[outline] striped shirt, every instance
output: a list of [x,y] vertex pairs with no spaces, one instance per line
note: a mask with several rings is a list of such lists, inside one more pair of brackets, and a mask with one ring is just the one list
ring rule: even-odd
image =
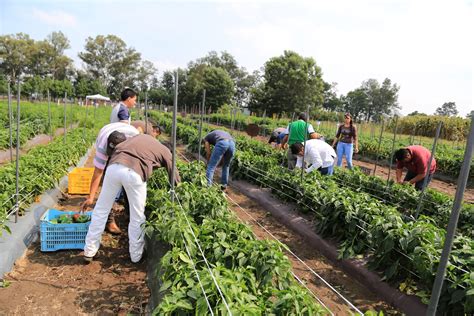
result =
[[125,134],[126,138],[132,137],[139,134],[138,130],[134,127],[126,123],[120,122],[106,124],[100,131],[97,138],[96,143],[96,152],[93,163],[95,167],[99,169],[104,170],[108,159],[108,155],[106,154],[107,142],[109,136],[112,132],[117,131]]

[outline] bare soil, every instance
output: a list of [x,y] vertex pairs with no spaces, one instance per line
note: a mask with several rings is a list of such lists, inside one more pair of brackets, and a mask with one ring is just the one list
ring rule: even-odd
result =
[[[54,252],[41,252],[38,242],[29,247],[24,256],[16,262],[13,270],[5,276],[5,280],[11,282],[9,286],[0,290],[0,315],[111,315],[144,314],[149,295],[149,291],[146,282],[146,260],[138,264],[132,264],[129,257],[127,229],[128,219],[122,206],[116,204],[113,209],[116,221],[122,230],[122,235],[114,235],[104,232],[100,249],[97,256],[91,264],[84,264],[82,251],[76,250],[66,250]],[[65,195],[55,207],[56,209],[78,211],[86,196],[74,195]],[[91,167],[93,153],[84,166]]]

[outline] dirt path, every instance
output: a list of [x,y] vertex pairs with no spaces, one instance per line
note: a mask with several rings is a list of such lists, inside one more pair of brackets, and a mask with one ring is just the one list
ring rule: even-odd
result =
[[[51,142],[51,136],[44,134],[40,134],[28,140],[24,146],[19,150],[20,157],[25,154],[27,154],[29,150],[33,149],[34,147],[42,145],[46,145]],[[10,149],[0,150],[0,166],[9,163],[11,158],[10,155]],[[58,128],[54,133],[54,137],[59,136],[64,134],[64,128]],[[16,156],[16,148],[12,148],[12,154],[13,160]],[[71,126],[68,130],[75,128],[79,125],[76,123]]]
[[[131,263],[128,252],[128,241],[127,232],[128,219],[121,205],[114,208],[115,219],[123,232],[119,237],[104,232],[100,249],[96,259],[89,266],[83,263],[82,252],[78,250],[51,252],[41,252],[38,242],[29,247],[25,255],[15,263],[14,269],[4,277],[10,282],[9,286],[0,290],[0,315],[86,315],[90,314],[111,315],[144,314],[149,295],[149,291],[146,285],[146,260],[137,265]],[[85,197],[80,195],[67,195],[54,207],[63,210],[79,210],[79,206]],[[85,166],[92,166],[92,161],[90,157]]]
[[[438,179],[434,179],[430,182],[429,187],[443,193],[449,195],[454,198],[456,192],[457,184],[451,181],[443,181]],[[374,167],[374,163],[368,162],[367,163],[366,159],[356,154],[355,154],[353,158],[353,164],[357,166],[362,167],[369,169],[373,171]],[[464,201],[470,203],[474,203],[474,189],[473,184],[469,184],[464,193]],[[378,165],[376,169],[376,173],[375,175],[381,178],[386,179],[388,178],[389,170],[388,166],[382,166]],[[265,143],[269,142],[268,141],[268,137],[258,136],[253,138]],[[245,131],[239,131],[237,130],[233,132],[248,136]],[[395,179],[395,171],[392,169],[390,176],[391,179]],[[213,124],[209,124],[214,128],[218,128],[221,126]],[[347,166],[344,158],[343,160],[343,166]]]
[[[273,240],[273,238],[266,230],[287,246],[312,269],[333,286],[347,299],[358,308],[364,312],[370,310],[383,311],[385,315],[396,315],[401,313],[397,312],[394,308],[382,301],[374,294],[368,290],[362,285],[348,276],[329,262],[317,250],[308,248],[304,238],[295,233],[284,226],[260,205],[247,197],[234,188],[231,187],[228,191],[227,195],[230,207],[242,221],[251,226],[254,233],[259,239],[266,239]],[[287,252],[287,256],[291,262],[294,272],[319,299],[336,315],[347,315],[354,311],[334,292],[328,287],[303,264],[295,257],[291,253]]]

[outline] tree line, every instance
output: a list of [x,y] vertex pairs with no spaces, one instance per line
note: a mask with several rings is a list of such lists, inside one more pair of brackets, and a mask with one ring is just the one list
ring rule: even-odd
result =
[[[358,87],[344,95],[337,92],[337,83],[326,82],[323,78],[323,72],[313,57],[304,57],[293,51],[284,51],[282,55],[270,58],[258,71],[250,72],[240,66],[234,57],[226,51],[220,52],[211,51],[205,56],[189,62],[187,67],[178,69],[180,105],[187,105],[189,109],[198,105],[202,100],[203,90],[206,90],[206,108],[215,111],[225,104],[242,108],[247,107],[250,111],[269,116],[275,114],[288,114],[306,111],[309,107],[312,113],[331,112],[350,112],[357,121],[378,121],[399,111],[398,96],[399,86],[386,77],[381,83],[374,79],[367,79]],[[99,93],[117,100],[121,90],[126,87],[131,87],[138,91],[143,101],[143,92],[147,91],[148,100],[152,103],[169,105],[173,104],[174,82],[174,73],[166,70],[159,76],[158,71],[152,62],[142,58],[141,54],[116,35],[101,35],[86,38],[83,50],[77,54],[83,65],[81,69],[75,67],[71,58],[65,55],[65,51],[70,48],[70,43],[66,35],[59,31],[50,33],[45,40],[35,40],[23,33],[0,36],[0,93],[5,93],[8,81],[14,89],[17,79],[22,81],[22,94],[26,96],[44,97],[48,90],[54,99],[66,95],[84,98],[86,95]]]

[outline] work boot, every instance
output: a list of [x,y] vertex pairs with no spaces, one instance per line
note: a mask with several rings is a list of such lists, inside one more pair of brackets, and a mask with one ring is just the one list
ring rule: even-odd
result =
[[107,222],[106,229],[109,233],[114,234],[121,234],[122,232],[121,230],[116,223],[114,219],[112,219]]

